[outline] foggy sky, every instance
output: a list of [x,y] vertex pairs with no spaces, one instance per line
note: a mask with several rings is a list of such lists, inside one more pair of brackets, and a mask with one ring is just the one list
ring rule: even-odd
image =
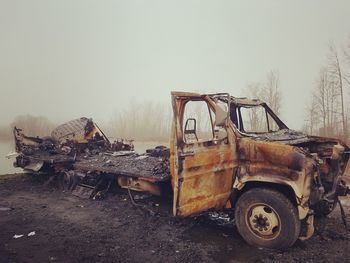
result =
[[269,70],[279,70],[283,99],[282,116],[286,124],[293,128],[300,128],[304,120],[304,108],[321,66],[325,62],[328,43],[332,41],[339,46],[350,41],[349,1],[167,1],[163,0],[153,1],[71,1],[33,1],[0,0],[0,124],[9,124],[17,114],[43,115],[54,121],[59,122],[82,116],[92,116],[99,122],[108,121],[115,112],[123,109],[131,100],[164,102],[168,104],[171,90],[210,92],[228,92],[235,96],[245,96],[243,90],[249,83],[264,81]]

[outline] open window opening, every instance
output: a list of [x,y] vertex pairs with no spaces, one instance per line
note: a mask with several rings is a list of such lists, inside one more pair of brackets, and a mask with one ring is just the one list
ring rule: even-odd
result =
[[270,113],[268,109],[262,105],[258,105],[254,106],[242,106],[234,107],[231,111],[231,120],[241,132],[248,133],[264,133],[275,132],[283,129],[274,116]]
[[206,101],[199,100],[197,101],[188,101],[185,106],[184,113],[182,131],[183,129],[183,139],[185,143],[193,143],[198,142],[209,141],[214,139],[214,127],[213,118],[214,114],[210,108]]

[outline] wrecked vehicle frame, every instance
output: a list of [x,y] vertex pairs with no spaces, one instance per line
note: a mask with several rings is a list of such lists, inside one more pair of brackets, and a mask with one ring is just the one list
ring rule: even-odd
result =
[[[33,153],[27,153],[17,146],[19,134],[15,134],[17,155],[16,165],[28,170],[39,171],[44,168],[45,160],[55,172],[63,175],[72,190],[82,193],[87,185],[83,180],[98,178],[110,178],[104,191],[109,189],[112,178],[121,187],[130,190],[143,191],[158,195],[166,194],[171,188],[173,195],[173,215],[181,217],[193,216],[207,211],[227,209],[234,211],[236,224],[239,232],[248,243],[258,247],[283,248],[291,246],[298,239],[308,239],[313,233],[313,215],[326,215],[333,210],[338,201],[338,196],[343,196],[349,193],[349,189],[342,180],[342,176],[349,175],[349,148],[340,140],[306,135],[289,129],[263,101],[232,97],[228,93],[208,94],[201,94],[185,92],[172,92],[173,118],[170,141],[170,149],[162,148],[154,149],[146,154],[135,154],[130,144],[121,144],[121,148],[112,147],[107,138],[95,125],[91,125],[93,132],[87,132],[85,124],[83,138],[65,138],[55,145],[59,148],[59,152],[53,153],[44,148],[45,157],[49,151],[49,157],[28,160]],[[70,159],[63,165],[49,158],[58,154]],[[87,196],[97,196],[102,193],[98,188],[92,187]],[[37,142],[39,150],[45,140]],[[97,147],[95,141],[103,142]],[[94,145],[89,150],[88,145]]]
[[112,143],[109,140],[92,120],[84,117],[82,117],[61,125],[52,131],[51,136],[42,138],[34,137],[29,137],[23,134],[22,130],[14,128],[14,134],[16,147],[16,151],[20,153],[16,158],[15,166],[20,167],[29,172],[38,172],[51,173],[59,176],[64,187],[73,191],[73,194],[83,197],[92,198],[101,198],[108,190],[113,180],[117,180],[119,187],[140,191],[144,191],[156,195],[160,195],[161,188],[158,184],[162,185],[164,181],[169,181],[169,176],[167,158],[168,151],[160,146],[155,149],[150,153],[141,155],[134,152],[134,147],[132,141],[128,140],[117,140]]

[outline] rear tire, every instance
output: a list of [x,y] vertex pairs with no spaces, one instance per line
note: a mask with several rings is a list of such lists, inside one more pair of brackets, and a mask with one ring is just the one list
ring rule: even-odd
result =
[[235,218],[237,227],[240,234],[246,242],[253,246],[274,249],[280,249],[287,248],[293,245],[297,239],[300,233],[300,225],[301,223],[298,217],[298,213],[296,208],[288,198],[280,192],[267,188],[253,188],[242,194],[237,202],[235,210]]

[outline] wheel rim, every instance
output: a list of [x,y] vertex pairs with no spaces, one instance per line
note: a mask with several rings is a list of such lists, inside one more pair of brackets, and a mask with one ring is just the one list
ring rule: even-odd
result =
[[281,223],[280,218],[278,214],[271,206],[264,204],[255,204],[249,208],[246,220],[250,230],[257,236],[264,239],[274,239],[279,235],[281,227]]

